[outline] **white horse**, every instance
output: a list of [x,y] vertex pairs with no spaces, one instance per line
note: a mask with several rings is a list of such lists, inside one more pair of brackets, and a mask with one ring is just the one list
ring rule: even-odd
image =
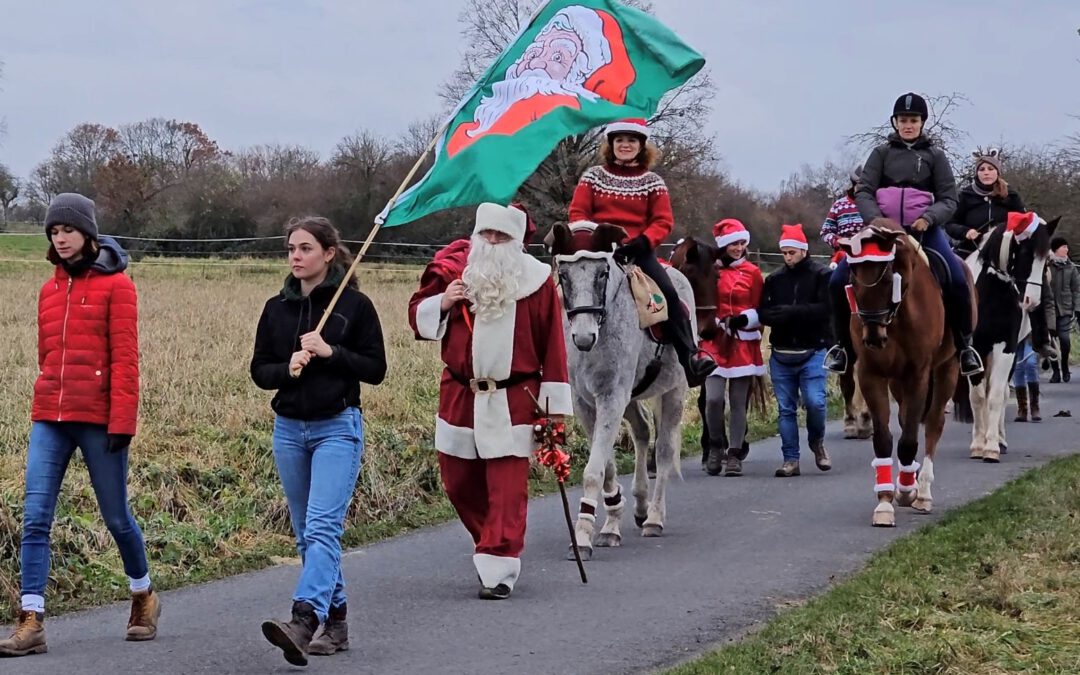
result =
[[[635,451],[633,490],[635,521],[646,537],[661,536],[664,527],[666,486],[672,475],[679,475],[682,414],[687,391],[685,375],[672,348],[655,342],[639,326],[638,312],[626,271],[616,263],[611,252],[626,235],[621,227],[575,222],[572,227],[556,223],[552,233],[552,247],[563,297],[570,381],[573,392],[575,412],[590,439],[590,451],[583,477],[584,492],[575,528],[575,538],[583,559],[591,559],[594,547],[621,546],[620,522],[625,502],[617,476],[613,447],[623,418],[629,422]],[[656,422],[656,450],[657,474],[650,499],[646,465],[650,434],[644,407],[637,402],[651,400]],[[674,269],[667,270],[679,294],[694,317],[694,296],[686,278]],[[597,507],[602,496],[606,517],[600,532],[594,536]]]

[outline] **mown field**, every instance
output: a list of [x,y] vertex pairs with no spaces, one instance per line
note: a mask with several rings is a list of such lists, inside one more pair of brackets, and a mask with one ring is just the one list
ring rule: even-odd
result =
[[[286,508],[270,452],[270,393],[257,389],[249,379],[248,368],[255,326],[264,301],[279,289],[285,273],[283,264],[247,261],[207,261],[200,264],[168,264],[148,258],[129,269],[139,289],[142,373],[141,427],[132,447],[130,491],[132,507],[145,532],[155,584],[164,589],[265,566],[295,555]],[[440,487],[432,437],[440,364],[436,345],[416,342],[407,326],[406,307],[420,270],[361,268],[360,283],[378,307],[386,337],[390,375],[383,386],[365,388],[366,452],[362,474],[348,518],[345,544],[353,546],[453,516]],[[19,593],[18,566],[24,472],[33,379],[36,375],[36,294],[52,268],[41,260],[44,238],[0,236],[0,281],[4,288],[0,314],[0,363],[0,501],[0,622],[11,618]],[[53,531],[53,562],[48,601],[51,614],[123,598],[127,592],[119,557],[99,516],[94,496],[80,459],[68,472]],[[684,451],[697,454],[698,414],[689,400]],[[752,437],[775,434],[774,411],[752,418]],[[571,445],[577,476],[586,456],[580,433]],[[538,469],[533,487],[537,494],[554,488],[549,476]]]

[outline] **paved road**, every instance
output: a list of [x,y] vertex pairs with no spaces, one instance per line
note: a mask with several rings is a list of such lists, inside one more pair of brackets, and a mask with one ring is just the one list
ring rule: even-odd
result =
[[[773,615],[779,605],[823,591],[834,578],[856,570],[874,551],[919,526],[937,520],[943,511],[981,496],[1020,473],[1080,446],[1080,386],[1045,386],[1044,424],[1010,424],[1011,450],[999,466],[967,460],[967,427],[950,425],[936,467],[936,514],[921,517],[903,508],[895,531],[870,528],[873,480],[869,442],[842,441],[835,425],[828,434],[836,468],[823,475],[804,459],[804,476],[786,480],[771,477],[780,460],[778,440],[756,443],[743,478],[706,477],[695,459],[684,463],[685,482],[671,489],[665,535],[658,540],[626,535],[622,549],[601,549],[588,568],[591,583],[582,587],[573,564],[562,560],[568,538],[557,496],[536,500],[531,506],[523,576],[511,600],[504,602],[479,601],[466,532],[455,522],[352,551],[343,561],[350,592],[352,651],[332,657],[314,657],[308,671],[322,673],[465,673],[472,674],[627,673],[647,671],[682,660],[711,646],[731,640]],[[0,662],[0,673],[284,673],[296,671],[259,634],[261,619],[286,614],[297,567],[282,566],[165,594],[160,637],[153,643],[134,644],[121,641],[128,609],[120,605],[49,619],[49,654]],[[1077,418],[1050,418],[1059,408],[1076,410]]]

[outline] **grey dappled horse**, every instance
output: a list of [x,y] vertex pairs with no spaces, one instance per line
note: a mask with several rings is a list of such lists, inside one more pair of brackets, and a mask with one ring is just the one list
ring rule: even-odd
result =
[[[590,451],[583,477],[584,492],[574,534],[583,559],[591,559],[593,546],[610,547],[621,545],[620,521],[625,503],[617,476],[614,447],[622,418],[629,422],[635,453],[633,489],[635,521],[645,537],[661,536],[664,524],[666,486],[673,473],[679,475],[682,414],[687,393],[687,380],[672,348],[655,343],[639,325],[637,309],[626,271],[615,262],[611,253],[626,235],[622,228],[608,224],[574,223],[572,227],[559,223],[553,227],[551,242],[563,298],[570,382],[573,391],[575,412],[590,439]],[[645,409],[637,401],[651,400],[655,417],[657,474],[650,499],[646,463],[650,437]],[[673,268],[667,271],[695,323],[693,294],[687,279]],[[601,531],[594,536],[597,507],[602,496],[606,515]]]

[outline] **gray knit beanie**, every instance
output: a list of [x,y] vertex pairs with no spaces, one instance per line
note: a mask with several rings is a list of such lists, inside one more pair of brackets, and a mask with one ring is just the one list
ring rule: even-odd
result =
[[53,225],[68,225],[74,228],[90,239],[97,240],[98,236],[98,228],[95,216],[95,201],[76,193],[61,193],[52,199],[48,207],[45,220],[46,235]]

